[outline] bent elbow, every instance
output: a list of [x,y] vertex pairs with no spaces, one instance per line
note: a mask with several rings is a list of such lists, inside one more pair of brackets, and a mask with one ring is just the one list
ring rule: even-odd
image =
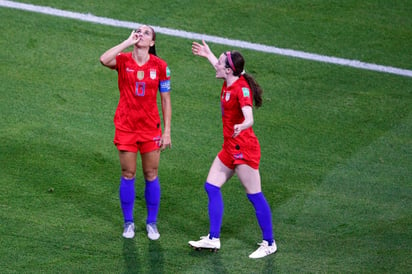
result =
[[102,55],[99,59],[100,63],[105,66],[107,66],[107,65]]
[[102,65],[109,68],[114,69],[116,64],[116,62],[112,60],[108,60],[102,56],[99,60]]

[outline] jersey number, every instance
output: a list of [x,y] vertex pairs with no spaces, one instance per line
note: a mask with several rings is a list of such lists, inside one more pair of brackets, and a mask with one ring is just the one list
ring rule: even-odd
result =
[[143,82],[136,82],[136,86],[135,95],[138,96],[144,96],[145,94],[145,83]]

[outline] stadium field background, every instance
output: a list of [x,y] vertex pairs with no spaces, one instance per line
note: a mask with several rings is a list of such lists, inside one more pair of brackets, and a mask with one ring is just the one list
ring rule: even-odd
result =
[[[408,77],[277,55],[211,43],[212,50],[217,54],[229,49],[239,49],[246,58],[246,70],[254,76],[264,89],[263,107],[254,111],[255,123],[254,128],[262,146],[261,173],[263,190],[271,206],[278,253],[259,260],[251,260],[247,256],[256,249],[261,236],[252,208],[238,180],[234,178],[223,187],[225,211],[221,236],[222,249],[217,253],[191,250],[186,243],[208,233],[207,198],[203,186],[209,167],[222,142],[219,97],[222,81],[214,79],[214,72],[206,60],[191,55],[191,40],[163,34],[157,34],[157,54],[167,61],[172,72],[172,149],[162,153],[160,172],[162,198],[159,219],[160,241],[152,242],[147,239],[144,224],[146,212],[143,194],[143,179],[139,168],[137,173],[136,236],[132,241],[121,238],[122,220],[118,198],[119,166],[117,152],[113,144],[113,115],[118,101],[117,74],[100,65],[99,57],[105,50],[127,38],[131,30],[20,10],[0,7],[1,29],[0,104],[0,273],[353,273],[407,273],[412,271],[411,247],[412,243],[412,78]],[[412,70],[412,1],[244,1],[79,1],[34,0],[24,2],[58,9],[245,41],[283,48]]]

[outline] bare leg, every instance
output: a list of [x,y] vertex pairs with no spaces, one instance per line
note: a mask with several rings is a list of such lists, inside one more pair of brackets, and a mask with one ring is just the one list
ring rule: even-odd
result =
[[[236,173],[245,189],[249,200],[252,204],[255,210],[256,217],[262,233],[263,240],[267,241],[268,245],[272,246],[274,242],[274,239],[272,223],[272,217],[270,207],[264,195],[261,190],[261,183],[260,174],[258,169],[254,169],[247,165],[240,165],[236,167]],[[272,249],[276,251],[276,248]]]
[[158,175],[158,168],[160,160],[160,150],[156,150],[151,152],[145,153],[141,155],[143,173],[145,180],[150,181],[152,181],[156,179]]
[[209,173],[207,178],[207,182],[215,186],[220,187],[233,176],[234,172],[235,171],[231,169],[224,165],[218,157],[216,157],[212,164],[211,169],[210,167]]
[[247,194],[252,194],[261,192],[261,181],[260,174],[258,169],[254,169],[247,165],[243,164],[241,165],[236,166],[235,170],[238,177],[245,189]]
[[160,236],[156,226],[158,214],[160,208],[161,190],[160,185],[160,181],[158,177],[158,169],[160,158],[160,150],[156,150],[148,153],[141,154],[142,162],[142,167],[145,180],[145,198],[147,210],[146,227],[148,234],[149,239],[153,240],[157,240]]
[[131,179],[135,177],[136,171],[136,165],[137,153],[125,151],[119,151],[119,157],[121,168],[122,177],[126,178],[127,179]]
[[124,151],[119,151],[119,157],[121,168],[121,175],[119,190],[119,195],[120,203],[124,219],[125,226],[125,230],[123,236],[127,238],[134,238],[134,226],[132,223],[134,222],[133,213],[135,198],[135,184],[136,162],[136,153]]
[[224,205],[221,190],[222,185],[232,177],[234,173],[234,171],[224,165],[218,157],[216,157],[210,169],[205,185],[205,189],[208,196],[208,210],[210,223],[209,236],[210,240],[214,238],[219,239],[220,237],[220,233],[223,217]]

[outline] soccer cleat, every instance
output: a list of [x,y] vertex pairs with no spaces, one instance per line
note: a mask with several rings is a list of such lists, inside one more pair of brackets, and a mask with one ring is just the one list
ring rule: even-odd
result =
[[135,227],[133,222],[128,222],[124,224],[124,230],[122,236],[125,238],[133,238],[135,234],[134,229]]
[[211,249],[209,250],[217,252],[220,248],[220,239],[218,238],[214,238],[210,239],[209,236],[209,235],[205,236],[201,236],[199,241],[190,241],[188,242],[190,246],[191,246],[196,250],[207,249]]
[[266,256],[276,252],[277,251],[277,247],[275,242],[270,246],[269,246],[267,241],[263,240],[262,243],[258,243],[260,246],[256,251],[249,255],[249,258],[253,258],[254,259],[258,258],[262,258]]
[[158,240],[160,237],[160,235],[157,228],[156,223],[150,223],[146,225],[146,229],[148,234],[147,234],[149,239],[154,240]]

